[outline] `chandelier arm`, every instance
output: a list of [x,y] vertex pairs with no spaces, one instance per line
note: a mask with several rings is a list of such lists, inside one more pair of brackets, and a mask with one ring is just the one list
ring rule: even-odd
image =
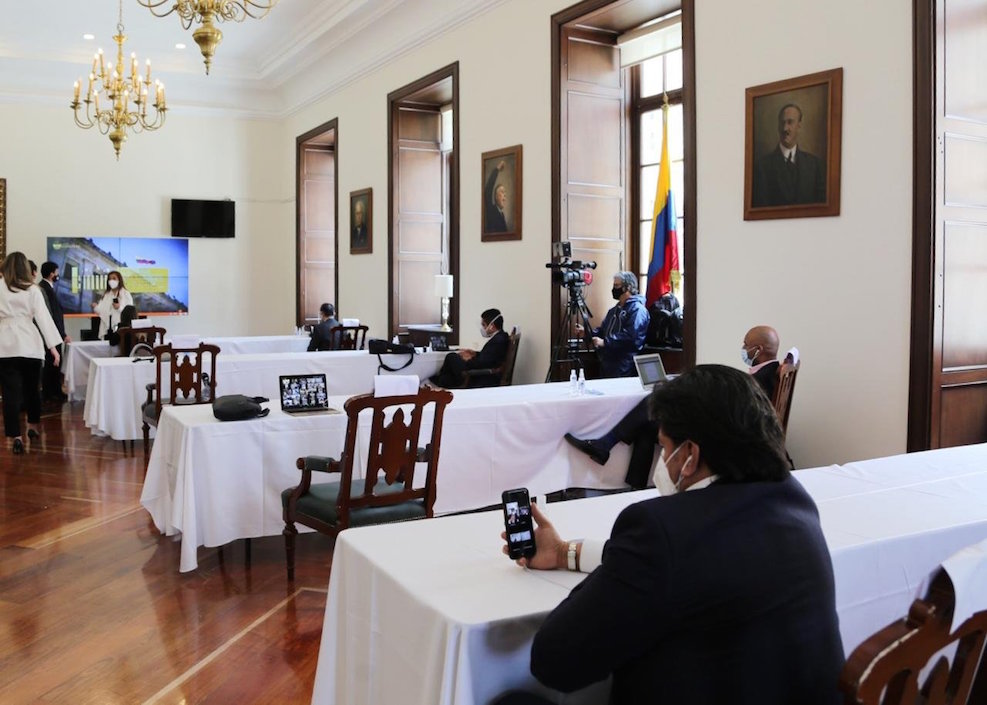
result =
[[233,3],[240,7],[245,15],[255,19],[261,19],[269,13],[273,7],[277,4],[278,0],[233,0]]
[[178,3],[176,3],[162,12],[159,13],[158,8],[173,1],[171,0],[137,0],[140,5],[150,10],[156,17],[164,17],[175,11],[178,7]]

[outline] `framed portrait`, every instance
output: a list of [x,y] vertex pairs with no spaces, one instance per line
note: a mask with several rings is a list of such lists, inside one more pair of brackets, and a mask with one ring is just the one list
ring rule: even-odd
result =
[[351,192],[350,197],[350,254],[369,254],[373,252],[372,227],[372,187]]
[[744,220],[831,216],[840,215],[841,121],[842,111],[842,67],[831,70],[752,87],[746,90],[746,128],[744,210]]
[[481,157],[482,182],[483,186],[481,214],[481,241],[521,240],[522,236],[522,145],[515,146],[483,153]]

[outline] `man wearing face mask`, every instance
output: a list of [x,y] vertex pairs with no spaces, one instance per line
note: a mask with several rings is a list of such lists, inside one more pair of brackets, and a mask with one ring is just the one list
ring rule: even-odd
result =
[[[445,358],[440,372],[429,379],[433,386],[445,388],[453,388],[462,386],[464,382],[463,371],[477,369],[499,369],[506,359],[510,343],[510,337],[503,329],[503,317],[498,309],[492,308],[481,313],[480,332],[483,337],[488,339],[480,351],[464,349],[449,353]],[[493,374],[474,379],[473,386],[482,387],[497,386],[500,379],[499,375]]]
[[[58,265],[50,261],[45,261],[41,266],[40,270],[42,279],[39,285],[45,296],[53,321],[64,344],[71,343],[71,338],[65,333],[64,320],[64,311],[57,298],[54,287],[59,278]],[[42,374],[42,401],[64,401],[67,397],[61,390],[61,372],[59,366],[54,364],[54,357],[47,351]],[[63,346],[59,344],[58,349],[59,355],[63,356]]]
[[[635,355],[639,354],[644,344],[650,320],[644,297],[638,293],[638,278],[633,272],[623,271],[614,274],[612,296],[618,303],[609,310],[602,324],[592,331],[592,341],[600,357],[602,377],[621,377],[632,376],[636,373],[633,361]],[[575,327],[578,334],[583,335],[584,329],[578,323]]]
[[[658,702],[697,705],[833,705],[841,701],[836,687],[844,659],[836,612],[832,564],[813,500],[789,472],[782,429],[768,401],[749,374],[725,366],[702,365],[654,389],[649,402],[662,452],[654,480],[664,495],[633,504],[619,514],[607,543],[563,540],[536,505],[532,505],[537,553],[521,564],[533,569],[582,571],[590,574],[547,618],[534,637],[530,670],[544,685],[567,693],[612,676],[611,704]],[[507,702],[539,702],[527,695]]]
[[[609,459],[610,452],[617,443],[623,442],[633,446],[626,479],[631,488],[642,489],[647,485],[655,451],[656,423],[649,417],[647,397],[633,408],[608,432],[599,438],[583,440],[565,433],[565,440],[601,465],[605,465]],[[751,328],[745,335],[742,343],[741,358],[749,372],[764,391],[769,400],[773,399],[777,384],[779,337],[774,327],[761,325]]]

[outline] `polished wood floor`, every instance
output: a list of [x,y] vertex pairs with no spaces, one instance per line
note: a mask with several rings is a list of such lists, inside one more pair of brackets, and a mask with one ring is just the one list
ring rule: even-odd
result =
[[180,575],[178,543],[159,534],[139,502],[143,473],[141,442],[132,456],[115,441],[91,436],[82,421],[82,403],[73,403],[45,412],[42,440],[31,443],[26,455],[13,456],[8,444],[0,447],[0,704],[73,705],[236,703],[240,705],[309,703],[319,648],[332,547],[326,536],[301,535],[295,584],[289,587],[285,575],[283,545],[280,536],[253,540],[251,565],[246,567],[243,541],[217,549],[200,549],[198,570]]

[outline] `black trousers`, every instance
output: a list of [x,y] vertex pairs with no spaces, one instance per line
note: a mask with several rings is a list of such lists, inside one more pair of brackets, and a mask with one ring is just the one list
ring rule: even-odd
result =
[[[62,378],[61,368],[54,365],[54,359],[49,349],[45,353],[45,358],[41,381],[42,397],[46,399],[59,398],[62,393]],[[62,359],[64,344],[57,347],[61,359]]]
[[3,413],[5,436],[10,437],[21,436],[20,415],[22,404],[27,413],[28,423],[39,423],[41,415],[41,404],[39,383],[42,364],[41,359],[18,357],[0,358],[0,387],[3,397]]
[[648,397],[645,397],[621,419],[612,431],[619,440],[632,446],[631,456],[625,481],[635,489],[644,489],[650,480],[650,473],[653,463],[657,440],[658,425],[650,420],[648,409]]
[[439,373],[431,378],[434,383],[443,387],[455,387],[460,386],[463,382],[463,373],[468,367],[467,361],[462,358],[457,352],[451,352],[446,355]]

